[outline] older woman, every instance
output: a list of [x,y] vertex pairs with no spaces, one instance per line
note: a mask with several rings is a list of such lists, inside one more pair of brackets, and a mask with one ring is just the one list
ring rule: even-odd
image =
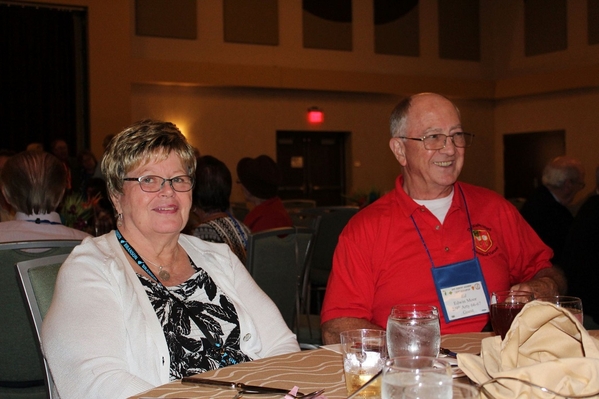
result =
[[286,326],[275,305],[258,287],[229,247],[205,242],[195,237],[180,234],[187,221],[192,201],[191,192],[194,182],[195,160],[193,149],[172,123],[147,120],[132,125],[113,139],[102,161],[102,170],[107,179],[109,194],[118,214],[117,230],[84,243],[75,249],[60,270],[53,301],[43,325],[42,345],[61,398],[124,398],[177,378],[245,361],[299,350],[295,336]]

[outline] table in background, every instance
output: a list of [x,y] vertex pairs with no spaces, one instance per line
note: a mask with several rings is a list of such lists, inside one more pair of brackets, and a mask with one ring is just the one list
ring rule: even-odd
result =
[[[333,345],[321,349],[309,350],[257,360],[202,373],[201,377],[229,381],[242,382],[247,384],[276,387],[290,389],[297,386],[305,393],[324,388],[326,397],[330,399],[347,398],[347,392],[343,375],[342,358],[339,345]],[[168,398],[233,398],[235,391],[210,387],[183,384],[179,381],[174,381],[138,395],[132,396],[131,399],[143,397]],[[458,353],[479,353],[481,340],[492,335],[492,333],[467,333],[463,334],[447,335],[442,337],[442,346]],[[280,399],[282,395],[245,395],[246,398]]]

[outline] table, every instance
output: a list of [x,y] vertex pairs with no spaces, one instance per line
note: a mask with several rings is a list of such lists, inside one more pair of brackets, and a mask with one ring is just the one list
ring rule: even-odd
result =
[[[228,381],[243,382],[249,384],[276,387],[288,389],[298,386],[302,392],[306,393],[323,388],[328,399],[347,398],[347,392],[343,375],[342,358],[339,345],[332,345],[318,349],[304,351],[257,360],[203,373],[202,377]],[[129,399],[147,398],[223,398],[232,399],[236,391],[232,390],[182,384],[180,381],[174,381],[138,395],[133,396]],[[466,333],[442,336],[442,346],[458,353],[480,353],[481,339],[494,335],[490,333]],[[276,399],[281,399],[282,395],[246,395],[245,398]]]

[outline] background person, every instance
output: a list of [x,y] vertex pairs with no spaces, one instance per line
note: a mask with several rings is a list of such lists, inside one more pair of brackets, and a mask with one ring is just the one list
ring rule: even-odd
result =
[[205,242],[195,237],[180,234],[187,221],[192,201],[191,193],[196,162],[192,149],[176,126],[167,122],[145,120],[132,125],[113,139],[102,161],[102,170],[107,179],[109,195],[117,213],[117,230],[90,240],[75,248],[60,270],[52,303],[43,324],[42,345],[61,399],[82,398],[126,398],[175,379],[236,363],[300,350],[295,337],[287,327],[274,303],[260,290],[239,260],[227,246]]
[[112,206],[107,191],[106,182],[100,178],[90,178],[87,184],[86,194],[87,198],[92,200],[93,207],[94,209],[92,222],[95,236],[106,234],[115,228],[116,224],[114,208]]
[[[404,172],[397,178],[395,189],[359,212],[351,219],[340,236],[336,249],[321,314],[323,339],[326,344],[338,342],[341,331],[359,328],[385,329],[392,305],[403,303],[418,303],[436,305],[442,314],[443,306],[450,312],[451,300],[441,302],[436,288],[474,287],[463,295],[476,300],[471,307],[459,306],[450,321],[440,314],[442,334],[483,330],[489,321],[482,284],[486,284],[488,292],[515,288],[532,291],[539,295],[556,294],[565,290],[565,282],[562,275],[550,266],[551,251],[538,237],[513,206],[496,192],[456,181],[463,167],[465,148],[472,144],[472,135],[463,132],[458,109],[445,97],[431,93],[423,93],[405,99],[398,104],[391,115],[391,132],[390,147]],[[433,277],[433,270],[453,285],[447,286],[442,279]],[[468,272],[469,279],[461,278],[463,272]],[[460,274],[453,272],[458,267]]]
[[522,215],[543,241],[547,245],[554,251],[553,264],[562,265],[563,247],[574,217],[568,208],[572,203],[577,193],[584,188],[585,171],[580,161],[574,158],[566,156],[561,156],[553,159],[545,166],[542,175],[542,184],[535,190],[533,194],[524,204],[520,211]]
[[243,190],[246,201],[251,202],[254,206],[246,216],[243,221],[250,229],[254,233],[265,230],[284,227],[292,227],[293,223],[281,200],[277,195],[278,187],[282,180],[282,174],[279,167],[273,159],[266,155],[261,155],[254,159],[246,157],[240,160],[237,166],[237,174]]
[[50,149],[52,154],[62,161],[67,169],[67,193],[79,190],[79,187],[81,182],[79,174],[80,167],[76,157],[70,157],[69,148],[65,140],[61,139],[55,139],[51,142]]
[[34,151],[25,151],[12,156],[7,160],[1,172],[2,192],[6,200],[16,212],[13,220],[0,223],[0,242],[61,239],[70,240],[80,240],[90,236],[87,233],[62,225],[61,218],[56,211],[65,193],[67,181],[67,173],[61,161],[53,155],[46,152]]
[[563,248],[563,268],[568,281],[568,295],[580,297],[583,303],[584,321],[586,329],[599,329],[599,298],[597,294],[597,281],[599,281],[599,166],[595,171],[596,188],[581,206],[574,219],[571,226]]
[[88,198],[87,191],[90,179],[94,178],[94,175],[98,166],[98,162],[94,154],[89,150],[82,150],[78,155],[77,159],[80,166],[79,174],[80,178],[79,192],[86,201]]
[[232,186],[232,179],[230,171],[223,162],[211,156],[202,156],[197,159],[196,176],[195,186],[193,191],[194,211],[198,219],[198,223],[193,230],[192,234],[201,239],[207,241],[227,244],[239,259],[245,265],[247,241],[251,233],[247,226],[232,216],[229,211]]
[[43,144],[38,142],[31,142],[33,143],[29,143],[26,147],[26,151],[37,151],[41,152],[45,151]]

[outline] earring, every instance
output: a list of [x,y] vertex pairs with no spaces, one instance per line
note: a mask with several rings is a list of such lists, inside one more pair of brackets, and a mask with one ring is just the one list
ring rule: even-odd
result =
[[116,223],[118,228],[122,227],[123,221],[123,214],[121,213],[120,212],[117,216],[117,223]]

